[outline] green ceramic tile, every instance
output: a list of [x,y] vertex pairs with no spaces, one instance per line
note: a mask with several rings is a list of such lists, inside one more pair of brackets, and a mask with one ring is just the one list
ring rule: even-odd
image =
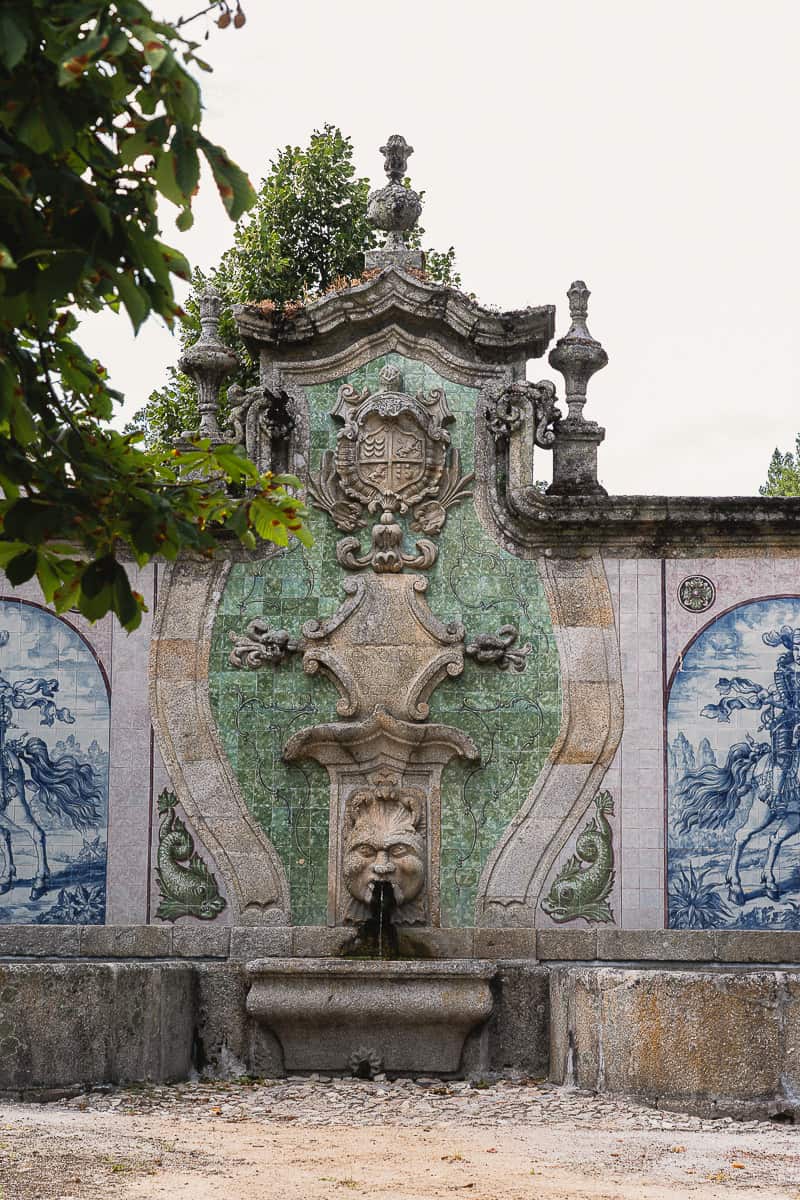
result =
[[[441,620],[463,620],[469,634],[496,631],[502,624],[514,623],[533,648],[525,673],[501,672],[467,662],[463,675],[440,684],[431,700],[431,719],[453,724],[474,738],[483,755],[480,765],[452,762],[443,777],[441,883],[443,924],[472,925],[478,883],[488,855],[529,792],[557,735],[560,719],[558,661],[546,600],[535,566],[499,549],[483,531],[470,503],[451,510],[440,543],[439,559],[429,574],[428,604]],[[299,633],[305,620],[332,615],[344,599],[342,584],[346,574],[334,560],[338,534],[325,514],[314,508],[310,523],[316,542],[309,551],[297,546],[266,563],[233,565],[215,624],[211,658],[210,694],[223,742],[249,808],[273,842],[289,876],[294,922],[301,924],[326,921],[329,787],[326,772],[311,762],[299,770],[282,763],[281,747],[292,733],[308,724],[335,719],[336,690],[326,679],[305,676],[300,661],[250,674],[230,668],[228,630],[240,631],[256,615]],[[344,379],[309,389],[312,462],[317,467],[323,450],[335,446],[336,424],[329,415],[341,383],[378,390],[381,367],[390,364],[401,368],[407,393],[444,386],[455,421],[449,427],[452,445],[461,451],[463,471],[473,469],[475,390],[443,380],[430,366],[392,354],[371,361]],[[368,529],[360,537],[367,547]]]

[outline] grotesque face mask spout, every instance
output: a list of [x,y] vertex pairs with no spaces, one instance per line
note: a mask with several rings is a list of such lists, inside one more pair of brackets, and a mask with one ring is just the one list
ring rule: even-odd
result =
[[343,867],[344,878],[350,897],[347,919],[350,923],[361,924],[363,934],[378,933],[378,953],[383,953],[385,936],[396,943],[395,925],[418,923],[424,910],[425,862],[424,834],[418,828],[423,797],[412,790],[400,788],[397,776],[385,771],[373,775],[371,789],[353,795],[350,801],[351,825],[345,848]]

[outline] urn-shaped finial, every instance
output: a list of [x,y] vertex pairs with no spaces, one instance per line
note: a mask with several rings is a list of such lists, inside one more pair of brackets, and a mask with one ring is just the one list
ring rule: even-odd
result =
[[564,376],[569,420],[583,421],[583,408],[586,402],[586,392],[588,381],[593,374],[607,365],[608,357],[601,344],[592,337],[586,324],[590,291],[583,280],[573,281],[567,292],[571,322],[571,326],[565,336],[559,339],[549,356],[549,363]]
[[389,180],[393,182],[402,182],[406,172],[408,159],[414,151],[413,146],[409,145],[403,136],[398,134],[393,134],[387,140],[386,145],[380,147],[380,151],[384,156],[384,169]]
[[392,134],[380,149],[384,157],[384,169],[389,181],[383,188],[372,191],[368,196],[367,207],[367,219],[372,226],[387,233],[382,248],[367,253],[366,263],[368,267],[393,265],[423,267],[423,258],[421,252],[407,248],[406,237],[409,231],[414,228],[422,209],[421,199],[418,193],[403,183],[409,157],[413,150],[402,135]]
[[218,419],[218,400],[220,387],[224,380],[239,364],[238,356],[223,343],[219,335],[219,322],[223,305],[222,298],[212,289],[207,289],[200,298],[199,305],[201,333],[197,341],[183,353],[178,363],[179,369],[191,378],[198,388],[200,424],[198,432],[200,436],[218,442],[223,440]]
[[571,322],[567,335],[559,339],[549,356],[550,365],[564,376],[568,417],[559,422],[555,431],[554,448],[553,483],[547,492],[554,495],[601,495],[606,493],[597,480],[597,450],[605,435],[604,428],[583,416],[588,380],[599,370],[607,365],[608,357],[601,344],[592,337],[586,324],[590,291],[582,279],[572,283],[567,293]]

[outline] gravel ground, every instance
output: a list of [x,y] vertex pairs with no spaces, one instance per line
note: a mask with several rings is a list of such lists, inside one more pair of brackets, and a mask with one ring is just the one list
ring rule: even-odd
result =
[[800,1129],[768,1123],[702,1120],[560,1088],[538,1081],[498,1082],[486,1087],[432,1080],[367,1082],[313,1077],[309,1079],[193,1083],[95,1092],[45,1105],[0,1102],[0,1200],[85,1200],[96,1197],[162,1198],[176,1195],[197,1200],[250,1200],[253,1196],[294,1200],[362,1194],[378,1200],[419,1200],[463,1194],[481,1200],[598,1200],[674,1200],[678,1197],[800,1200]]

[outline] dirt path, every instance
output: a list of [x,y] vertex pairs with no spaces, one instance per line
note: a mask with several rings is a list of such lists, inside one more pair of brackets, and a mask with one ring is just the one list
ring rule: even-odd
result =
[[333,1085],[221,1086],[155,1090],[46,1106],[0,1104],[0,1200],[91,1200],[98,1197],[162,1200],[167,1196],[200,1200],[311,1200],[360,1195],[375,1200],[422,1200],[463,1195],[483,1200],[674,1200],[684,1196],[706,1200],[800,1200],[800,1130],[754,1122],[741,1125],[705,1122],[551,1089],[510,1089],[504,1085],[436,1098],[431,1089],[337,1083]]

